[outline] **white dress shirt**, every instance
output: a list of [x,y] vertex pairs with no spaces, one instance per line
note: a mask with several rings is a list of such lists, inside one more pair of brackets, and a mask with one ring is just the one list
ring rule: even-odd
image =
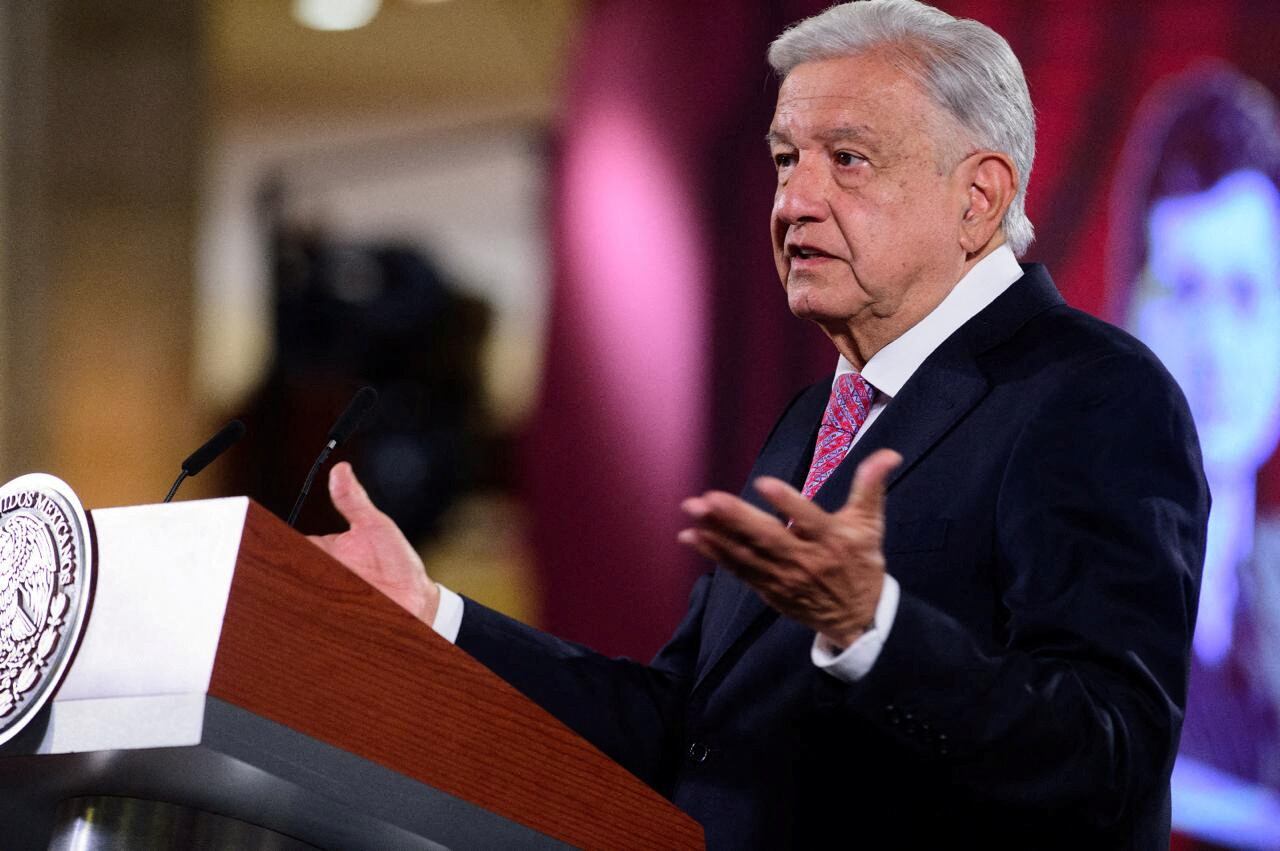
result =
[[[877,391],[870,411],[853,443],[865,432],[929,355],[961,326],[988,305],[1023,274],[1012,250],[1002,245],[974,266],[955,286],[939,305],[905,333],[879,351],[867,362],[861,374]],[[816,637],[810,655],[815,665],[841,680],[854,681],[864,676],[871,670],[890,631],[898,608],[900,589],[895,579],[887,574],[871,628],[847,648],[837,648],[820,635]],[[451,642],[456,642],[464,613],[464,604],[460,595],[440,585],[441,599],[431,628]],[[855,371],[851,363],[841,355],[837,365],[837,375]]]

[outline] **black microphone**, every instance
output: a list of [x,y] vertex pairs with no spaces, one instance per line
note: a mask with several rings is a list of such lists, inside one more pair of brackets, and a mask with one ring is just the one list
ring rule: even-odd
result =
[[162,502],[167,503],[171,501],[182,481],[189,476],[194,476],[243,437],[246,431],[245,425],[237,418],[228,423],[203,445],[190,455],[182,464],[180,473]]
[[309,471],[301,491],[288,517],[287,524],[292,527],[311,488],[315,476],[332,451],[352,436],[358,428],[364,418],[377,403],[377,392],[371,387],[365,386],[358,391],[329,431],[327,442]]
[[366,386],[359,389],[328,433],[328,449],[332,450],[346,441],[358,428],[366,414],[376,405],[378,395],[372,387]]

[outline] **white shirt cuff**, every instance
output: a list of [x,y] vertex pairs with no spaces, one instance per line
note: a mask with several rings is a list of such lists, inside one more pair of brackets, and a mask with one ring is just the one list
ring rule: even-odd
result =
[[464,609],[464,604],[462,596],[439,584],[440,597],[439,604],[431,626],[434,631],[451,643],[456,643],[461,626]]
[[846,648],[840,648],[820,634],[816,635],[811,651],[811,659],[814,665],[829,674],[845,682],[855,682],[868,674],[877,660],[894,622],[898,608],[900,596],[900,586],[892,576],[886,575],[875,613],[872,627]]

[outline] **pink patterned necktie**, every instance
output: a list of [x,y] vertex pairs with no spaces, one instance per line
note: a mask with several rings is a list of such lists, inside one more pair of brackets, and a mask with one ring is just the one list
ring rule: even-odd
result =
[[819,429],[811,466],[802,491],[804,497],[811,499],[832,474],[847,455],[857,432],[866,421],[876,390],[857,373],[844,373],[836,379]]

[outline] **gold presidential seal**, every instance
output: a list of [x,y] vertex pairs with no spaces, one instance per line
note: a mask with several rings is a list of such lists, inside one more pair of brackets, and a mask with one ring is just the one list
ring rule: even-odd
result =
[[83,627],[89,601],[93,569],[87,535],[88,523],[81,504],[69,487],[57,478],[42,474],[27,474],[0,487],[0,745],[15,737],[52,696],[66,671]]

